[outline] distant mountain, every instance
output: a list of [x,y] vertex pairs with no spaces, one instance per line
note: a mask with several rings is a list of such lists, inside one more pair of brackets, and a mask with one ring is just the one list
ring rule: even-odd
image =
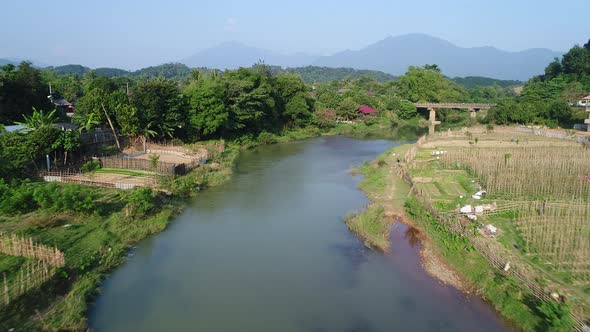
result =
[[299,74],[305,83],[326,83],[334,80],[339,81],[346,79],[346,78],[357,79],[361,77],[368,77],[380,82],[389,81],[395,79],[395,76],[380,71],[368,70],[361,70],[349,68],[335,68],[310,66],[301,67],[287,68],[279,71]]
[[60,66],[54,67],[47,67],[46,69],[53,71],[55,74],[60,75],[83,75],[87,73],[87,72],[91,70],[90,68],[82,66],[82,65],[71,64],[69,65]]
[[98,68],[94,69],[95,72],[97,76],[118,77],[126,76],[132,73],[126,70],[115,68],[101,67],[103,68]]
[[510,52],[491,47],[481,47],[467,48],[459,47],[445,40],[423,34],[409,34],[396,37],[390,37],[357,51],[348,50],[329,56],[322,57],[316,60],[312,65],[332,67],[349,67],[359,69],[379,70],[394,75],[400,75],[406,72],[409,65],[420,66],[427,64],[437,64],[442,70],[444,74],[450,77],[481,76],[507,80],[527,80],[533,76],[542,74],[545,67],[556,57],[560,57],[562,53],[546,49],[531,49],[519,52]]
[[469,76],[467,77],[457,77],[450,79],[454,82],[467,88],[490,86],[497,85],[504,88],[507,87],[524,85],[524,81],[514,80],[500,80],[486,77],[474,76]]
[[263,49],[252,47],[236,42],[226,42],[214,47],[203,50],[185,59],[180,61],[190,67],[202,67],[224,69],[235,69],[241,67],[249,67],[261,61],[267,64],[285,67],[298,67],[308,65],[316,60],[317,56],[300,53],[286,55]]
[[9,64],[14,64],[12,65],[17,64],[14,61],[7,59],[0,59],[0,66],[3,66]]
[[55,67],[48,67],[44,70],[50,70],[59,76],[66,75],[84,75],[93,69],[96,75],[97,76],[118,77],[139,77],[148,79],[153,78],[162,77],[170,79],[183,79],[188,77],[193,69],[179,63],[169,63],[156,66],[152,66],[134,71],[129,71],[116,68],[98,68],[94,69],[80,65],[75,65],[73,64]]
[[27,61],[32,63],[33,67],[40,68],[48,67],[48,65],[44,63],[41,62],[28,59],[14,58],[0,58],[0,66],[5,66],[3,65],[11,64],[15,65],[15,66],[24,61]]

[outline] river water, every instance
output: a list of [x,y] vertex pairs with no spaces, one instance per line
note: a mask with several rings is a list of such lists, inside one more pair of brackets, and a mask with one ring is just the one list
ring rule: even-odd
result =
[[266,146],[242,153],[234,178],[227,184],[201,192],[166,231],[141,243],[127,262],[103,282],[103,292],[92,307],[89,320],[94,331],[393,331],[503,331],[509,328],[490,307],[477,298],[466,296],[452,288],[438,283],[420,268],[417,242],[410,229],[398,224],[392,229],[392,252],[384,254],[368,251],[346,228],[342,217],[367,205],[367,199],[357,187],[360,176],[350,176],[350,170],[398,143],[393,141],[373,140],[366,141],[342,137],[324,137],[292,143]]

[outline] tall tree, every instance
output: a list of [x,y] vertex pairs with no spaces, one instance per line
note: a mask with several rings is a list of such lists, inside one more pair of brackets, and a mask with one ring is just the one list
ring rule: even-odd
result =
[[10,64],[0,68],[0,122],[9,123],[16,121],[21,120],[23,115],[31,115],[33,107],[40,109],[50,109],[52,106],[48,97],[49,92],[48,85],[45,83],[39,70],[32,67],[31,63],[27,62],[22,62],[16,67]]

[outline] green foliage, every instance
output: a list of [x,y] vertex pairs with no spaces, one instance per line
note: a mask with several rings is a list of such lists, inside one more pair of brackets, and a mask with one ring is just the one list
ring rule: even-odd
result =
[[199,138],[209,137],[218,135],[228,127],[229,113],[224,104],[224,92],[223,87],[218,81],[203,79],[191,83],[185,88],[184,93],[189,96],[189,112],[188,110],[189,123],[195,135]]
[[306,125],[311,117],[310,104],[307,99],[303,93],[297,93],[289,99],[290,100],[286,103],[284,115],[298,127],[301,127]]
[[530,293],[520,288],[516,282],[497,273],[482,256],[473,250],[469,242],[465,237],[455,234],[444,224],[438,221],[433,215],[428,212],[416,198],[412,197],[405,202],[405,208],[409,215],[429,237],[449,265],[468,279],[482,297],[491,303],[503,316],[517,324],[522,330],[531,331],[541,330],[542,321],[535,313],[535,307],[531,307],[533,302]]
[[100,169],[100,162],[97,160],[92,160],[85,163],[81,166],[81,171],[85,173],[88,173],[93,172],[99,169]]
[[139,120],[139,127],[154,131],[157,138],[172,137],[184,137],[188,113],[188,105],[185,98],[181,93],[177,85],[172,82],[163,80],[156,80],[139,84],[134,90],[131,101],[136,108],[142,111],[137,113]]
[[452,81],[464,87],[469,89],[479,87],[492,87],[496,86],[502,88],[517,86],[525,84],[524,82],[515,80],[502,80],[485,77],[475,76],[468,76],[466,77],[456,77],[452,79]]
[[547,302],[544,302],[540,305],[536,307],[543,316],[545,322],[544,331],[555,332],[560,332],[571,331],[573,326],[574,326],[574,322],[571,316],[571,309],[567,303],[559,303],[556,301],[551,301]]
[[574,103],[586,92],[590,89],[590,51],[585,47],[575,46],[560,59],[556,59],[547,66],[544,75],[533,78],[524,86],[521,96],[510,100],[501,101],[496,109],[491,111],[488,116],[488,120],[499,124],[518,123],[535,123],[553,127],[557,126],[570,127],[577,121],[581,121],[574,114],[569,104]]
[[358,117],[359,113],[358,111],[359,107],[359,104],[351,97],[347,97],[343,99],[342,99],[338,106],[337,110],[336,111],[338,116],[346,120],[354,119],[354,118]]
[[260,143],[261,144],[274,144],[278,142],[276,135],[273,134],[268,132],[261,132],[258,136],[258,140]]
[[399,102],[398,111],[397,113],[401,119],[407,120],[413,118],[417,115],[417,110],[415,106],[412,102],[405,100],[400,100]]
[[50,183],[36,186],[33,193],[34,202],[42,209],[51,212],[72,211],[87,214],[91,214],[96,211],[96,207],[94,203],[96,196],[88,191],[86,187],[74,184],[64,184]]
[[335,110],[326,108],[326,109],[319,110],[315,112],[314,123],[316,125],[321,128],[329,128],[333,127],[336,123],[337,112]]
[[3,160],[0,164],[0,177],[8,180],[21,178],[34,171],[39,169],[39,163],[44,159],[46,154],[50,154],[53,150],[52,146],[54,142],[58,140],[62,131],[54,127],[46,126],[34,131],[24,134],[13,132],[0,135],[0,160]]
[[160,155],[156,154],[150,154],[149,157],[152,169],[155,172],[157,169],[160,157]]
[[74,131],[69,131],[61,130],[59,136],[59,137],[55,140],[51,146],[52,149],[58,151],[63,151],[64,158],[63,159],[63,163],[66,164],[67,160],[68,153],[70,153],[76,150],[80,147],[80,137],[78,132]]
[[31,63],[27,62],[23,62],[16,67],[10,64],[5,66],[0,67],[0,123],[9,123],[22,120],[23,116],[31,114],[33,107],[40,109],[50,109],[51,105],[47,97],[49,93],[48,87],[39,70],[32,67]]
[[43,110],[38,110],[33,107],[33,113],[31,116],[23,115],[23,122],[15,122],[16,124],[21,125],[27,128],[27,130],[31,131],[39,129],[43,127],[48,126],[56,122],[57,120],[56,109],[46,114]]
[[176,63],[169,63],[156,66],[152,66],[138,70],[129,74],[129,76],[134,77],[145,79],[161,78],[172,79],[183,79],[187,78],[191,74],[192,70],[184,64]]
[[127,199],[128,202],[126,206],[130,216],[137,217],[141,217],[145,216],[154,211],[155,207],[155,194],[151,188],[142,188],[135,188],[129,195]]
[[10,185],[0,179],[0,213],[7,215],[12,215],[24,213],[40,209],[52,213],[68,211],[89,214],[96,212],[96,206],[94,202],[96,196],[88,191],[85,187],[79,185],[73,184],[41,183],[34,183],[27,181]]
[[398,90],[398,94],[403,98],[412,102],[462,102],[466,100],[466,92],[464,88],[444,77],[440,71],[425,67],[423,68],[410,66],[408,72],[400,77],[395,83]]
[[[371,70],[360,70],[349,68],[333,68],[327,67],[305,66],[307,67],[288,68],[284,70],[289,73],[299,74],[304,82],[311,83],[326,83],[332,81],[341,81],[347,79],[358,79],[363,77],[367,77],[379,82],[384,82],[393,80],[395,77],[389,74],[383,72]],[[283,70],[278,68],[277,68],[277,70]]]
[[355,234],[364,240],[366,246],[378,249],[384,251],[389,247],[389,242],[387,236],[389,233],[389,225],[384,215],[384,210],[383,206],[377,205],[371,205],[364,211],[362,213],[349,215],[345,217],[345,221],[349,229]]

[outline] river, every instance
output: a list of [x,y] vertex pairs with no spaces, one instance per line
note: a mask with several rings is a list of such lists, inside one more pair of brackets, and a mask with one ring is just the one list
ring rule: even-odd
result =
[[131,254],[129,260],[104,281],[102,291],[89,315],[90,326],[96,331],[396,331],[504,331],[510,329],[490,307],[477,298],[465,295],[434,280],[419,267],[419,245],[405,225],[397,225],[393,228],[391,253],[382,254],[368,250],[346,228],[342,218],[350,212],[363,209],[368,202],[357,186],[362,177],[350,175],[350,170],[398,143],[384,140],[360,140],[342,137],[322,137],[292,143],[266,146],[241,153],[233,180],[200,193],[166,231],[143,242]]

